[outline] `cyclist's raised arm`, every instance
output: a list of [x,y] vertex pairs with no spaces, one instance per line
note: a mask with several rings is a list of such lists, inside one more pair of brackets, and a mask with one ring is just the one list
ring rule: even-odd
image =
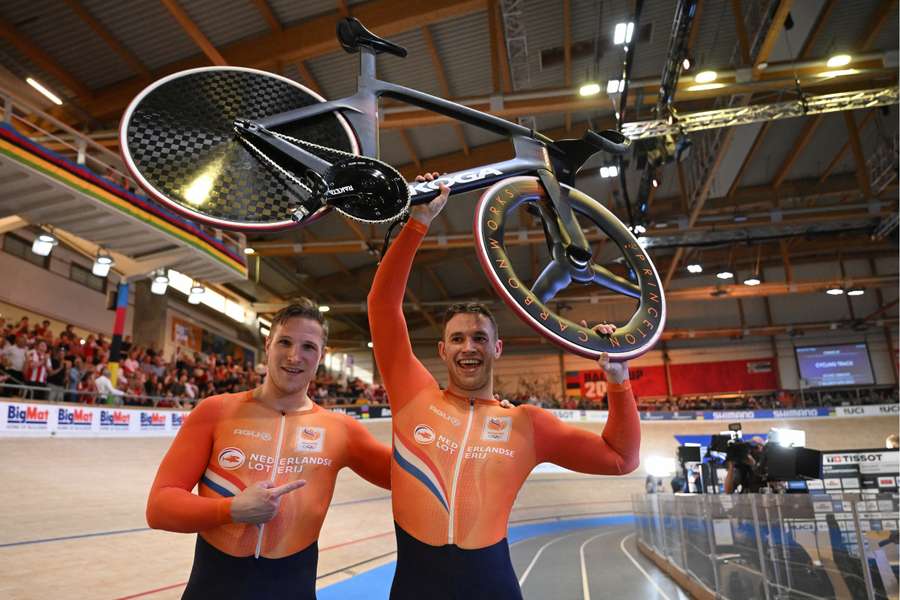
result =
[[421,390],[429,386],[437,387],[437,382],[413,354],[402,306],[409,275],[417,248],[427,232],[429,223],[446,201],[449,189],[441,185],[441,194],[427,205],[415,207],[408,222],[383,258],[376,273],[368,298],[368,315],[376,362],[381,373],[392,411],[398,411]]
[[640,420],[627,372],[627,368],[620,364],[609,365],[608,356],[603,355],[599,362],[607,373],[609,409],[608,419],[600,435],[564,423],[547,411],[533,406],[524,406],[530,415],[534,430],[537,462],[550,462],[576,471],[595,474],[622,475],[635,470],[639,464],[640,434]]

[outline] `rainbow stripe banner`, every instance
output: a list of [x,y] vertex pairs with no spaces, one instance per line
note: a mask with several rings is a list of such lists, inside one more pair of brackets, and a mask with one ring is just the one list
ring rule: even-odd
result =
[[248,271],[245,257],[233,251],[189,221],[144,198],[140,197],[117,185],[104,179],[83,166],[75,164],[60,155],[33,142],[19,133],[7,124],[0,124],[0,154],[28,166],[125,214],[136,218],[202,252],[246,279]]

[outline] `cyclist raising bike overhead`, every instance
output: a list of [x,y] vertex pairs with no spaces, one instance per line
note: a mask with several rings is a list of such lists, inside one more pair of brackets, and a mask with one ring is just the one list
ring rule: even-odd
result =
[[[547,461],[580,472],[621,476],[637,468],[640,438],[639,417],[631,391],[626,363],[611,363],[605,354],[597,361],[609,380],[609,420],[601,436],[564,424],[549,413],[530,405],[503,411],[493,399],[493,363],[501,356],[502,346],[493,317],[487,309],[479,304],[454,305],[448,311],[438,351],[448,370],[449,386],[443,392],[435,379],[414,356],[402,310],[402,302],[414,255],[430,224],[445,205],[450,190],[442,184],[440,195],[429,203],[411,208],[411,218],[380,264],[367,303],[376,361],[383,377],[393,415],[392,501],[398,547],[397,568],[391,591],[392,600],[412,598],[504,600],[522,598],[510,559],[506,535],[509,515],[516,495],[534,466]],[[599,332],[610,335],[616,328],[601,324]],[[418,177],[418,181],[432,181],[437,173]]]

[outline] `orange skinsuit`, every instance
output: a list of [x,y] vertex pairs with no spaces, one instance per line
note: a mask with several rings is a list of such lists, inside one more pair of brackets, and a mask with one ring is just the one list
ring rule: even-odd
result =
[[392,503],[395,523],[412,537],[431,546],[454,545],[463,549],[481,549],[505,539],[510,511],[517,494],[533,467],[542,462],[551,462],[576,471],[597,474],[622,475],[637,468],[640,438],[639,417],[629,382],[609,385],[609,417],[602,436],[565,424],[548,412],[530,405],[505,410],[494,400],[460,397],[440,389],[435,379],[414,356],[401,306],[414,256],[428,227],[411,219],[393,244],[378,269],[368,300],[368,313],[376,360],[385,384],[393,417]]
[[[253,399],[251,391],[206,398],[188,415],[160,466],[148,498],[147,521],[152,528],[181,532],[198,532],[204,540],[220,551],[235,557],[253,556],[261,536],[260,557],[283,558],[306,548],[316,541],[331,500],[338,471],[346,466],[376,485],[390,490],[390,448],[376,441],[366,428],[351,417],[327,411],[314,404],[311,409],[284,414]],[[232,497],[249,485],[268,480],[278,486],[299,479],[306,479],[306,486],[282,496],[277,514],[261,529],[256,524],[233,523],[230,513]],[[198,484],[198,496],[190,492]]]

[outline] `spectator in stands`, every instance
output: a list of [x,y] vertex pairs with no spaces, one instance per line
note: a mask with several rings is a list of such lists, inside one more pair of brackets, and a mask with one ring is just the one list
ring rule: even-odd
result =
[[100,376],[95,379],[94,383],[97,394],[97,398],[100,403],[117,404],[121,404],[121,397],[124,396],[124,392],[116,388],[109,379],[110,375],[109,369],[103,368]]
[[61,347],[57,346],[50,355],[51,365],[47,377],[47,383],[50,389],[49,400],[53,402],[59,402],[63,400],[63,391],[66,385],[65,360],[65,349]]
[[9,344],[4,348],[3,359],[6,365],[6,372],[10,379],[11,383],[21,384],[25,380],[24,371],[26,363],[27,353],[26,336],[21,333],[15,333],[15,343]]
[[[47,378],[52,365],[46,342],[41,339],[32,350],[28,351],[26,361],[24,375],[26,384],[33,387],[43,388],[47,388]],[[33,398],[39,400],[47,400],[47,393],[46,389],[34,391]]]

